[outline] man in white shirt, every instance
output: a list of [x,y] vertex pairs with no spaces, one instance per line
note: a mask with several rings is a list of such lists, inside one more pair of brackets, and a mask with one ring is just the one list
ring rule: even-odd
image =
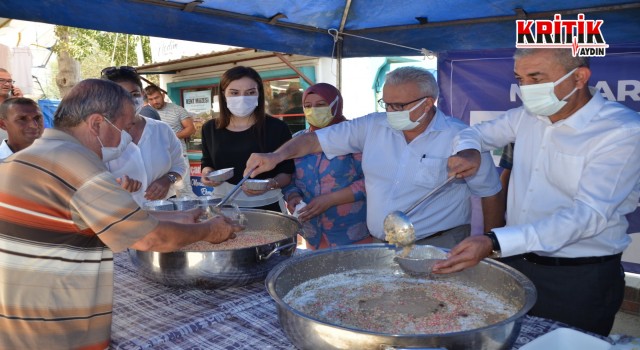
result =
[[[388,73],[383,90],[383,97],[379,102],[387,113],[375,113],[338,124],[297,137],[286,143],[274,153],[252,155],[247,164],[247,170],[259,165],[252,176],[271,169],[279,162],[317,152],[324,152],[329,158],[350,153],[363,153],[362,164],[367,195],[367,225],[372,235],[380,241],[384,241],[383,221],[388,214],[396,210],[404,211],[424,195],[447,180],[446,160],[452,153],[452,142],[457,132],[467,127],[463,122],[445,115],[434,106],[439,92],[434,76],[425,69],[414,67],[403,67]],[[490,154],[485,153],[482,169],[475,176],[456,180],[446,186],[408,215],[415,228],[417,243],[451,248],[470,234],[471,213],[470,195],[482,197],[485,229],[503,226],[504,203],[497,194],[501,188]]]
[[607,101],[587,84],[591,74],[588,58],[572,57],[570,49],[518,49],[515,54],[514,73],[521,87],[523,107],[510,110],[495,120],[483,123],[462,131],[453,151],[460,152],[449,160],[450,171],[465,176],[473,174],[482,163],[479,152],[499,148],[516,141],[508,193],[507,226],[482,235],[469,238],[453,249],[450,259],[435,266],[435,272],[448,273],[472,266],[488,255],[510,257],[504,261],[528,276],[537,287],[538,299],[530,314],[560,321],[579,328],[606,336],[610,331],[624,294],[624,275],[620,262],[621,254],[631,241],[626,232],[628,225],[625,215],[635,210],[640,194],[640,119],[636,113],[616,102]]
[[38,138],[42,136],[44,129],[44,119],[41,111],[37,103],[30,99],[22,97],[16,97],[5,100],[0,106],[0,128],[6,131],[8,136],[0,145],[0,160],[8,157],[14,153],[28,147]]

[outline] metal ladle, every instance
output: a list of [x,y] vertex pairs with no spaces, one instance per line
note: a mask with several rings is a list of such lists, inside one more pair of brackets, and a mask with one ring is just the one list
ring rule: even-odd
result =
[[248,179],[255,169],[256,168],[252,168],[235,186],[216,206],[218,208],[225,204],[240,188],[244,182]]
[[411,206],[403,212],[399,211],[393,211],[386,216],[384,220],[383,227],[387,240],[391,243],[401,247],[406,247],[412,245],[415,241],[415,229],[410,219],[407,215],[420,204],[456,178],[454,174],[444,182],[422,197]]
[[207,210],[209,214],[213,213],[220,214],[222,213],[221,209],[224,204],[226,204],[233,195],[239,190],[242,185],[250,176],[256,168],[253,168],[236,184],[230,192],[228,192],[226,196],[218,203],[214,206],[209,206],[208,210]]

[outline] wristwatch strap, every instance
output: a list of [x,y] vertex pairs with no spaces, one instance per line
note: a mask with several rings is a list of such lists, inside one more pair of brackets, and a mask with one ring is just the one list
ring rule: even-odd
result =
[[491,231],[484,234],[485,236],[489,237],[492,243],[492,251],[490,255],[488,256],[491,258],[500,258],[501,256],[501,248],[498,240],[495,234],[495,232]]

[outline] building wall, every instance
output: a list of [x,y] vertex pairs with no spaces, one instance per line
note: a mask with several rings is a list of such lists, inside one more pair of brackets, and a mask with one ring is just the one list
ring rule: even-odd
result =
[[[342,85],[341,90],[344,100],[343,114],[349,119],[359,117],[376,111],[376,100],[382,96],[376,95],[374,84],[381,66],[388,63],[388,59],[384,57],[369,57],[367,58],[351,58],[342,60]],[[212,67],[206,67],[182,71],[174,75],[160,75],[160,83],[163,88],[167,88],[170,98],[176,103],[180,103],[179,88],[198,85],[217,84],[222,73],[235,65],[229,64]],[[160,62],[208,53],[223,51],[234,47],[209,44],[194,43],[171,39],[152,38],[151,43],[154,62]],[[330,58],[311,58],[306,60],[294,62],[295,66],[315,83],[324,82],[337,86],[338,74],[337,61]],[[269,59],[252,61],[243,63],[256,69],[264,79],[296,75],[294,71],[276,57]],[[437,59],[425,59],[421,57],[398,58],[405,63],[391,64],[391,69],[405,65],[416,65],[435,70],[437,65]],[[309,86],[300,78],[301,85],[303,89]]]

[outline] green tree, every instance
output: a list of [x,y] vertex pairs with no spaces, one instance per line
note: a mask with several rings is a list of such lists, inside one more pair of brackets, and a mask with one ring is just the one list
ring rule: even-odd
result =
[[[136,51],[137,44],[141,42],[143,57],[142,62],[151,62],[150,40],[147,36],[132,35],[62,26],[55,26],[55,32],[58,40],[53,49],[63,61],[59,61],[59,71],[56,82],[61,91],[60,95],[63,96],[65,92],[79,80],[83,78],[98,78],[103,67],[112,66],[137,66],[139,61]],[[77,61],[80,69],[79,76],[68,73],[73,71],[73,63],[69,63],[67,58]]]

